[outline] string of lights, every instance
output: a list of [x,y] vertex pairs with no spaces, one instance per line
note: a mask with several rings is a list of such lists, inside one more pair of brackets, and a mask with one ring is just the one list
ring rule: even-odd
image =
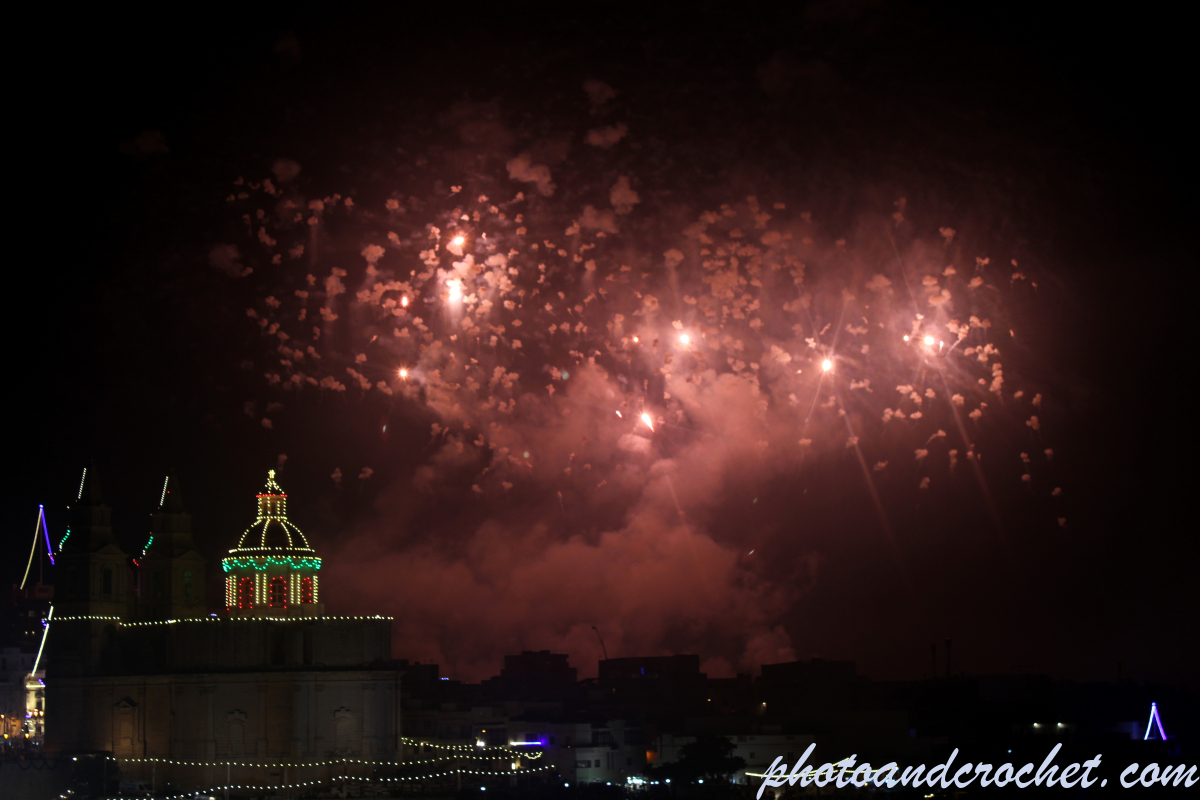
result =
[[298,762],[285,764],[273,763],[260,763],[233,761],[227,762],[211,762],[189,761],[153,758],[128,758],[123,760],[132,763],[136,762],[143,763],[165,764],[188,767],[219,767],[224,766],[244,768],[255,768],[278,769],[282,767],[294,768],[325,767],[343,764],[358,764],[374,766],[404,766],[445,762],[462,757],[446,756],[437,758],[402,761],[376,761],[351,758],[309,762]]
[[200,617],[153,621],[125,621],[120,617],[91,615],[57,617],[56,620],[61,621],[93,620],[117,622],[119,627],[160,626],[187,623],[198,623],[227,621],[246,622],[307,622],[327,620],[345,621],[378,620],[392,621],[394,617],[378,615],[354,616],[335,616],[325,615],[317,617]]
[[[266,784],[262,785],[242,784],[219,785],[206,789],[166,796],[166,800],[179,800],[205,794],[213,794],[227,789],[236,790],[270,791],[286,789],[331,785],[341,781],[368,781],[374,783],[391,783],[428,780],[439,777],[448,777],[467,774],[472,775],[495,776],[513,775],[515,771],[483,771],[460,769],[420,776],[394,777],[359,777],[347,775],[339,775],[331,779],[283,784]],[[553,767],[547,766],[516,771],[522,774],[530,774],[548,771]]]
[[[273,523],[281,529],[287,542],[286,549],[313,552],[306,537],[295,525],[288,520],[286,509],[287,496],[275,481],[275,470],[269,470],[266,491],[257,495],[258,503],[258,515],[254,523],[242,534],[237,547],[229,552],[238,553],[250,550],[262,550],[279,549],[268,547],[269,532]],[[247,539],[254,530],[261,527],[258,547],[245,547]]]
[[[84,467],[82,472],[81,479],[77,495],[77,502],[81,502],[84,485],[85,485],[88,468]],[[60,540],[58,548],[61,553],[61,551],[63,546],[71,534],[71,530],[69,526],[65,530],[64,537]]]
[[269,552],[292,551],[301,551],[314,552],[311,547],[301,547],[297,546],[281,547],[270,547],[264,546],[262,547],[241,547],[232,549],[228,552],[256,552],[260,551]]
[[38,534],[43,532],[45,539],[47,554],[53,567],[55,562],[44,513],[44,506],[39,505],[39,509],[35,527],[33,543],[25,572],[20,586],[23,590],[28,579],[33,561],[38,549],[39,539]]
[[255,557],[237,558],[231,557],[222,560],[222,570],[228,572],[235,568],[246,569],[265,570],[273,566],[285,566],[294,569],[321,569],[321,558],[313,556],[259,556]]
[[497,747],[488,749],[505,751],[503,755],[482,755],[478,751],[459,756],[452,755],[436,758],[400,761],[388,760],[371,760],[351,758],[332,759],[323,761],[282,763],[276,762],[263,763],[240,761],[196,761],[148,757],[119,759],[129,763],[147,763],[191,767],[248,767],[277,769],[283,767],[291,768],[322,767],[344,764],[401,767],[417,764],[438,763],[455,759],[470,758],[477,760],[497,760],[515,757],[531,760],[541,758],[542,753],[523,753]]
[[448,745],[428,742],[401,736],[401,743],[412,745],[420,745],[440,749],[455,751],[465,751],[473,753],[484,753],[492,751],[498,751],[505,754],[533,758],[540,758],[542,753],[526,753],[502,746],[494,746],[481,748],[477,746],[473,747],[469,745]]
[[[811,778],[815,776],[819,770],[815,767],[808,765],[803,772],[798,773],[798,778]],[[746,776],[750,778],[761,778],[772,777],[772,773],[759,773],[747,771]],[[846,758],[832,764],[835,768],[850,765],[850,758]],[[884,769],[882,767],[869,770],[872,774],[880,772]],[[791,773],[786,773],[790,777]]]

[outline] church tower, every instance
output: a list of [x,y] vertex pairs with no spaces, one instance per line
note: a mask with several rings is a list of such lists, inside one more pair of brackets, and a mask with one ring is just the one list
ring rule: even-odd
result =
[[172,473],[167,478],[158,512],[152,515],[151,535],[141,555],[135,559],[138,577],[138,616],[145,620],[183,619],[208,616],[205,599],[204,560],[196,550],[191,531],[191,516],[184,509],[177,477]]
[[77,502],[70,510],[70,526],[59,546],[60,552],[55,574],[56,584],[55,611],[57,616],[128,618],[132,598],[128,590],[129,579],[126,554],[121,550],[113,533],[111,522],[111,509],[104,503],[94,466],[85,473]]
[[265,490],[257,495],[258,515],[253,525],[243,533],[237,545],[222,562],[225,578],[226,609],[231,616],[276,617],[314,617],[323,615],[324,608],[319,597],[319,574],[321,559],[316,556],[303,533],[287,519],[287,496],[275,481],[275,471],[270,469]]

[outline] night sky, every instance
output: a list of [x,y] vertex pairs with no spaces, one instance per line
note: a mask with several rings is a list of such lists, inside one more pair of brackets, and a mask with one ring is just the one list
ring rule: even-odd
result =
[[[582,678],[596,674],[595,624],[613,656],[697,653],[712,677],[812,655],[854,661],[874,679],[927,676],[930,642],[953,638],[956,668],[973,674],[1036,670],[1071,679],[1136,679],[1198,686],[1194,666],[1196,591],[1190,348],[1194,258],[1185,48],[1178,27],[1163,19],[1056,17],[1008,6],[982,11],[864,2],[807,4],[787,14],[705,5],[653,12],[598,5],[547,13],[531,7],[271,10],[45,21],[42,65],[19,78],[18,205],[11,260],[8,473],[3,501],[4,580],[20,580],[38,503],[58,537],[83,466],[93,462],[127,553],[142,548],[166,470],[176,469],[217,600],[219,556],[253,520],[253,496],[276,467],[296,521],[325,560],[322,587],[330,612],[395,615],[394,656],[437,661],[450,676],[476,681],[497,673],[504,654],[535,648],[569,653]],[[532,229],[528,241],[555,239],[513,279],[538,278],[537,261],[609,228],[591,255],[551,263],[543,293],[527,302],[526,342],[499,361],[518,373],[515,411],[453,411],[454,391],[423,375],[400,387],[393,373],[411,354],[353,295],[372,286],[362,249],[382,245],[381,280],[424,268],[409,235],[462,206],[476,235],[498,203]],[[983,460],[908,420],[879,421],[906,366],[837,349],[842,398],[868,397],[847,417],[863,439],[855,445],[815,382],[803,341],[829,321],[844,329],[847,291],[867,303],[872,274],[892,275],[877,304],[935,309],[896,276],[930,263],[993,283],[1004,382],[1002,403],[982,385],[963,411],[990,401],[972,435]],[[813,240],[804,287],[815,297],[806,317],[777,286],[763,287],[765,329],[743,358],[762,361],[763,410],[732,356],[679,352],[679,370],[715,370],[703,386],[637,370],[703,311],[683,297],[708,292],[685,230],[723,204],[752,221],[758,204],[774,218],[767,229]],[[665,340],[654,352],[618,342],[636,329],[594,332],[636,358],[576,366],[565,345],[533,335],[535,306],[584,301],[587,258],[598,261],[597,286],[620,266],[658,294],[663,310],[636,318]],[[306,371],[347,383],[345,391],[271,385],[280,357],[247,310],[292,324],[307,272],[320,290],[333,267],[351,272]],[[277,183],[280,198],[353,197],[354,206],[292,228],[272,197],[227,200],[238,180]],[[272,265],[262,236],[303,241],[305,254]],[[769,372],[768,331],[805,373]],[[449,332],[436,292],[426,292],[428,326]],[[498,444],[533,452],[522,466],[498,456]],[[362,391],[347,366],[394,389]],[[848,385],[851,370],[873,377],[871,396]],[[644,407],[663,419],[652,435],[635,421]],[[1032,395],[1042,394],[1039,429],[1026,425]],[[624,208],[615,182],[624,176],[638,198]],[[590,143],[587,132],[608,130],[619,141]],[[814,428],[797,436],[812,397]]]

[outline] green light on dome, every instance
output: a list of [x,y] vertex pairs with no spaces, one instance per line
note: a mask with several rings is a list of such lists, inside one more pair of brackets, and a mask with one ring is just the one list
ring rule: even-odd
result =
[[227,558],[222,560],[222,567],[224,572],[229,572],[233,569],[254,569],[258,571],[262,571],[274,566],[296,569],[321,569],[321,559],[317,557],[266,556],[264,557],[238,558]]

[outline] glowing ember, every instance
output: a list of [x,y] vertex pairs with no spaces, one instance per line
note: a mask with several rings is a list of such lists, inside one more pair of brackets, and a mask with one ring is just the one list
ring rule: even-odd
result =
[[936,341],[934,337],[928,334],[924,339],[924,343],[928,346],[932,346]]
[[652,432],[654,429],[651,416],[647,413],[642,413],[641,418],[642,421]]
[[679,339],[680,343],[687,346],[690,342],[690,337],[686,334],[680,334]]
[[406,379],[408,375],[408,370],[405,368],[401,368],[398,370],[398,374],[401,379]]
[[831,370],[833,365],[831,360],[825,359],[822,363],[822,370],[826,372]]

